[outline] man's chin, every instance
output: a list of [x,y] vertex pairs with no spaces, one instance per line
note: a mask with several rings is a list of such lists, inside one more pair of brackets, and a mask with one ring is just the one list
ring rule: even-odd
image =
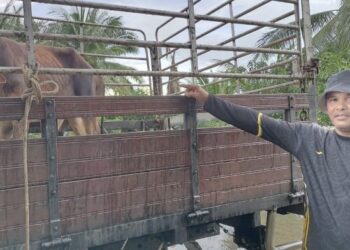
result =
[[349,124],[348,126],[341,126],[337,125],[339,126],[335,126],[335,130],[337,133],[338,134],[342,136],[349,137],[350,137],[350,128]]

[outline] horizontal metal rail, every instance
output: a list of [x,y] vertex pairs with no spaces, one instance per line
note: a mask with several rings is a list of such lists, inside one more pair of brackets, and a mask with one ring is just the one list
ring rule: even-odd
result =
[[[169,23],[176,18],[172,17],[171,17],[159,26],[157,28],[155,34],[157,42],[159,40],[158,37],[158,31],[164,26]],[[195,5],[201,1],[202,0],[195,0],[193,4]],[[188,10],[188,7],[185,7],[185,8],[180,11],[180,12],[184,12]]]
[[148,84],[121,84],[115,83],[117,84],[112,84],[106,83],[108,84],[104,84],[104,86],[109,87],[150,87],[150,85]]
[[[233,37],[226,40],[218,44],[219,45],[224,45],[228,43],[238,39],[244,36],[254,32],[262,28],[264,28],[260,26],[253,28],[246,31]],[[272,22],[276,22],[284,19],[294,14],[294,11],[290,11],[270,21]],[[180,61],[179,61],[172,65],[172,66],[176,66],[189,60],[192,57],[188,57],[184,59]],[[209,52],[209,50],[205,50],[200,52],[197,54],[199,56],[205,54]],[[225,62],[233,61],[231,60],[238,59],[234,57]],[[164,70],[170,69],[170,66],[163,69]]]
[[258,93],[264,91],[278,88],[283,87],[284,87],[296,84],[300,84],[300,81],[289,81],[291,82],[287,82],[271,86],[266,87],[253,90],[249,91],[246,91],[240,94],[247,94]]
[[[260,7],[269,2],[273,0],[265,0],[265,1],[258,4],[254,6],[253,6],[247,10],[242,12],[234,17],[235,18],[239,18],[244,15],[248,13],[247,11],[249,10],[250,11],[255,10],[255,9]],[[199,39],[203,37],[213,31],[222,27],[228,23],[225,22],[220,24],[219,24],[203,33],[197,36],[196,39]],[[178,49],[174,49],[162,55],[161,58],[166,56],[171,53],[172,53]],[[182,29],[179,30],[182,31],[186,29],[187,27],[187,26]],[[167,39],[165,39],[161,41],[167,41]],[[218,45],[220,45],[227,44],[225,43],[221,44]],[[200,21],[198,20],[197,20],[196,23]],[[175,33],[173,34],[177,34],[179,33]],[[230,2],[232,2],[231,0]],[[171,38],[170,36],[169,38]]]
[[[293,79],[300,80],[305,79],[301,74],[295,75],[283,75],[261,74],[252,74],[230,73],[204,73],[182,72],[146,71],[124,70],[89,69],[67,68],[38,68],[39,74],[65,74],[69,75],[78,74],[108,75],[123,76],[168,76],[195,77],[208,77],[231,78],[237,78],[260,79]],[[20,73],[23,69],[20,67],[0,67],[0,73]]]
[[143,57],[132,57],[122,56],[110,55],[102,54],[86,53],[79,53],[80,55],[85,56],[97,57],[112,58],[128,60],[147,60],[147,58]]
[[[227,63],[233,60],[235,60],[251,54],[252,53],[247,52],[243,52],[245,53],[242,53],[236,56],[230,58],[213,64],[203,68],[198,71],[204,71],[211,68],[221,65],[225,63]],[[263,48],[271,46],[269,45],[271,44],[267,44],[262,47]],[[302,55],[301,54],[299,51],[298,56]],[[273,44],[275,44],[275,42],[270,43]]]
[[294,58],[293,56],[292,58],[276,63],[263,67],[253,70],[249,71],[249,73],[256,73],[266,70],[281,66],[288,64],[298,59]]
[[[198,72],[202,72],[206,70],[223,64],[231,61],[248,55],[252,53],[246,52],[244,53],[242,53],[234,57],[221,61],[218,62],[208,66],[198,70],[200,71]],[[268,47],[272,45],[276,44],[275,40],[274,42],[264,45],[264,47]],[[182,78],[176,78],[171,80],[172,83],[173,82]],[[290,39],[289,38],[287,39],[281,39],[279,40],[280,42],[286,40]],[[168,84],[170,81],[167,81],[163,83],[163,85]],[[171,67],[167,67],[167,69],[169,68]],[[201,53],[197,54],[200,55],[200,54]],[[209,51],[208,49],[207,51]],[[300,57],[300,54],[299,55]]]
[[[166,43],[151,41],[130,40],[122,39],[102,38],[98,38],[90,36],[67,35],[61,34],[52,34],[34,33],[34,37],[38,39],[42,38],[46,39],[61,40],[65,40],[69,39],[74,40],[90,42],[100,42],[121,45],[133,46],[148,47],[170,47],[183,48],[190,49],[190,44],[185,43]],[[258,48],[238,47],[234,47],[211,45],[202,45],[198,44],[197,49],[211,50],[224,51],[238,51],[253,52],[266,53],[294,55],[300,55],[300,52],[296,51],[286,50],[272,49]],[[0,35],[12,36],[17,37],[23,37],[25,32],[20,32],[8,31],[0,30]]]
[[[33,15],[32,19],[37,20],[47,21],[58,22],[64,23],[75,24],[90,26],[106,28],[111,28],[139,32],[142,34],[144,39],[146,40],[146,35],[143,30],[127,27],[122,27],[111,25],[105,25],[94,23],[87,22],[73,21],[64,20],[51,18],[46,18],[34,16]],[[24,16],[23,15],[8,13],[0,13],[0,15],[5,16],[16,17],[20,18],[24,18]]]
[[[210,15],[218,10],[222,8],[233,1],[235,0],[228,0],[212,10],[206,13],[206,15]],[[189,27],[187,26],[186,26],[182,28],[168,37],[162,40],[162,42],[165,42],[169,40],[175,36],[186,30]],[[156,30],[156,39],[158,42],[158,36],[159,26]],[[201,20],[196,20],[195,23],[197,23]]]
[[[53,4],[76,6],[95,8],[135,13],[149,14],[154,15],[175,17],[188,19],[189,15],[188,13],[183,13],[170,11],[151,9],[142,8],[131,6],[125,6],[112,4],[98,3],[87,1],[81,2],[83,1],[63,0],[31,0],[34,2]],[[258,25],[266,27],[281,28],[295,29],[295,30],[299,29],[299,25],[277,24],[269,22],[261,22],[252,20],[248,20],[231,18],[215,17],[207,15],[195,15],[194,18],[198,20],[214,21],[219,22],[233,23],[251,25]]]

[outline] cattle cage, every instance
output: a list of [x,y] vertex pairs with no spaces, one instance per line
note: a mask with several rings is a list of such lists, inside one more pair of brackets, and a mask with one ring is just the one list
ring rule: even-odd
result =
[[[40,74],[91,74],[109,76],[145,77],[145,83],[122,83],[118,86],[148,87],[150,96],[64,97],[45,97],[42,103],[34,104],[29,115],[31,119],[42,120],[43,137],[29,140],[29,182],[30,248],[35,249],[59,248],[90,249],[114,247],[122,249],[153,249],[190,241],[218,233],[218,222],[245,229],[243,216],[248,216],[249,224],[254,221],[253,215],[262,210],[287,212],[303,204],[303,185],[300,167],[293,157],[278,147],[235,128],[198,128],[197,113],[204,113],[202,107],[180,95],[179,83],[199,83],[208,88],[221,85],[230,86],[230,95],[222,96],[227,100],[266,112],[281,112],[285,120],[294,121],[306,114],[312,121],[316,118],[315,77],[316,70],[311,51],[308,1],[280,0],[263,0],[236,14],[233,0],[218,2],[209,11],[201,5],[204,1],[186,1],[187,6],[179,11],[83,1],[63,0],[34,0],[23,2],[25,31],[0,30],[0,36],[25,38],[29,52],[28,65],[35,69],[34,41],[51,40],[78,40],[80,51],[84,56],[105,58],[117,56],[84,52],[87,43],[103,43],[144,48],[141,56],[119,56],[121,60],[141,61],[145,70],[73,69],[37,68]],[[36,8],[52,4],[102,9],[130,15],[155,17],[154,39],[142,29],[126,28],[140,34],[143,39],[125,39],[84,35],[84,27],[79,35],[36,33],[32,26],[34,3]],[[21,153],[24,149],[20,140],[0,141],[0,250],[21,249],[25,246],[24,203],[24,182]],[[55,120],[70,117],[173,115],[183,114],[183,129],[73,137],[58,137]],[[291,30],[284,38],[261,47],[239,46],[240,40],[266,27]],[[19,120],[24,114],[24,106],[21,98],[0,98],[0,120]],[[254,12],[277,4],[293,9],[266,21],[254,20]],[[244,58],[260,54],[272,54],[267,65],[239,73],[238,68],[247,63]],[[270,94],[254,94],[292,85],[300,86],[306,93]],[[258,89],[240,90],[240,79],[245,79],[247,84],[265,80],[270,83]],[[21,73],[20,67],[0,67],[0,74]],[[274,45],[290,41],[291,49],[277,49]],[[302,57],[301,26],[303,26],[306,57]],[[231,35],[218,43],[219,29]],[[213,43],[198,43],[210,34],[214,34]],[[250,243],[264,249],[265,245],[253,238]],[[232,63],[232,72],[222,72],[222,67]],[[304,23],[300,23],[299,4],[302,8]],[[261,234],[261,230],[254,226],[251,232]],[[212,52],[220,53],[220,59],[212,63],[216,54]],[[59,21],[37,16],[38,20]],[[82,27],[90,24],[68,22]],[[22,17],[3,12],[3,16]],[[241,18],[250,14],[250,19]]]

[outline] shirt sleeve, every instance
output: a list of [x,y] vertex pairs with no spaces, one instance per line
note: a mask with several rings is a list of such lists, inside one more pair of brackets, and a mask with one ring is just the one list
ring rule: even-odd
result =
[[204,106],[204,110],[210,113],[219,119],[224,121],[254,135],[258,135],[267,140],[277,145],[298,157],[298,153],[301,146],[301,135],[296,131],[302,130],[303,125],[300,123],[291,123],[271,118],[265,115],[259,115],[258,111],[246,107],[231,103],[213,95],[209,95],[208,99]]

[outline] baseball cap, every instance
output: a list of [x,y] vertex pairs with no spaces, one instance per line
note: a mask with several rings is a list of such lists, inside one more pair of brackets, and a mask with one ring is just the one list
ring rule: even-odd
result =
[[325,112],[327,111],[326,104],[326,97],[328,93],[333,92],[339,92],[350,93],[350,70],[345,70],[331,76],[326,83],[326,87],[323,94],[319,97],[319,101],[318,104],[321,111]]

